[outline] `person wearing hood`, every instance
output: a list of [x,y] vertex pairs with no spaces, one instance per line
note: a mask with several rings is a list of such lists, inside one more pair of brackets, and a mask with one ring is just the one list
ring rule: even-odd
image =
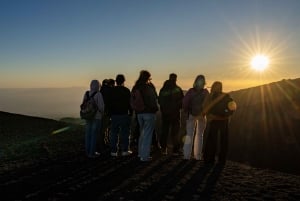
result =
[[159,142],[161,147],[162,153],[166,155],[169,154],[179,154],[180,146],[179,132],[180,126],[180,111],[182,107],[182,100],[184,96],[182,90],[176,83],[177,79],[177,75],[175,73],[171,73],[168,80],[165,81],[164,84],[159,93],[159,97],[158,99],[160,107],[162,123],[162,127],[160,135]]
[[85,147],[86,153],[88,158],[94,158],[101,154],[99,154],[96,149],[97,139],[97,134],[100,133],[102,116],[104,112],[104,103],[102,95],[100,92],[100,88],[101,86],[98,80],[92,80],[90,84],[90,90],[85,93],[83,98],[83,102],[87,100],[89,98],[93,98],[98,108],[98,109],[93,119],[87,120],[86,119],[85,134]]

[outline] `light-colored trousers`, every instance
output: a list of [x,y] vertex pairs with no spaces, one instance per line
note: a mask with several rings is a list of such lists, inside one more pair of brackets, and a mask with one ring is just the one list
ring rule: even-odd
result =
[[188,118],[186,121],[186,135],[184,141],[183,151],[184,159],[190,159],[192,154],[192,146],[193,148],[193,154],[195,159],[197,160],[201,160],[202,158],[203,138],[204,131],[206,126],[206,117],[201,115],[197,116],[193,116],[189,114]]

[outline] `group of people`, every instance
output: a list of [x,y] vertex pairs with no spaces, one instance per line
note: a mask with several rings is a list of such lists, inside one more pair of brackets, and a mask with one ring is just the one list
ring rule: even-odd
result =
[[[125,86],[125,76],[122,74],[118,74],[115,80],[111,79],[107,79],[102,82],[102,87],[98,80],[91,80],[90,89],[84,96],[84,100],[91,97],[95,100],[98,110],[94,118],[86,121],[86,133],[85,144],[87,156],[93,158],[100,156],[96,148],[97,142],[96,138],[100,136],[100,149],[109,144],[110,154],[112,157],[125,156],[132,154],[130,147],[131,143],[129,139],[135,129],[131,129],[133,120],[138,127],[137,152],[140,161],[151,161],[151,150],[153,138],[157,131],[157,112],[160,111],[161,115],[161,127],[157,136],[158,147],[160,147],[162,154],[183,155],[183,159],[189,159],[204,160],[205,163],[214,163],[216,154],[218,157],[218,163],[225,164],[228,146],[228,125],[230,116],[236,109],[236,104],[229,95],[222,91],[222,83],[217,81],[212,84],[210,92],[205,88],[206,82],[204,74],[196,76],[193,86],[184,94],[183,90],[177,84],[177,74],[171,73],[158,93],[151,81],[152,80],[150,72],[146,70],[142,70],[137,80],[131,90]],[[218,135],[220,136],[220,145],[219,152],[217,155]],[[184,135],[180,130],[182,130],[182,122],[186,122]],[[226,105],[224,110],[224,100],[226,100]]]

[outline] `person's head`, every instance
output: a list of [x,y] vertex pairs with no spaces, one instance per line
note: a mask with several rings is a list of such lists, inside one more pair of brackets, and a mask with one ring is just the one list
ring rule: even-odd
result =
[[193,87],[197,89],[203,89],[206,83],[205,78],[205,76],[203,75],[198,75],[195,79],[194,84],[193,82]]
[[211,89],[211,94],[218,94],[222,93],[222,82],[218,81],[216,81],[212,84]]
[[114,87],[115,85],[115,80],[111,79],[108,79],[108,86],[110,87]]
[[117,85],[122,85],[125,81],[125,76],[122,74],[118,74],[116,77],[116,81]]
[[169,76],[169,80],[175,81],[176,83],[177,79],[177,75],[175,73],[171,73]]
[[90,84],[90,91],[95,92],[95,91],[99,91],[101,86],[98,80],[92,80]]
[[177,79],[177,75],[175,73],[171,73],[169,76],[169,81],[174,84],[176,83]]
[[109,81],[108,79],[104,79],[102,82],[102,86],[107,86]]
[[143,70],[139,72],[141,73],[140,74],[137,82],[145,84],[149,82],[151,80],[151,76],[150,72],[146,71],[148,70]]

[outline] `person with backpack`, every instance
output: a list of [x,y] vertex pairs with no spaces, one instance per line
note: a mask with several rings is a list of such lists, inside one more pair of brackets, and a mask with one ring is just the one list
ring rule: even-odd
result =
[[85,131],[85,147],[86,153],[89,158],[94,158],[100,155],[98,152],[96,152],[97,135],[100,131],[101,127],[101,123],[102,115],[104,111],[104,103],[102,95],[99,90],[100,90],[100,86],[101,86],[98,80],[92,80],[90,84],[90,90],[85,92],[83,99],[83,101],[81,111],[83,110],[84,105],[92,104],[95,109],[95,111],[93,115],[87,118],[88,117],[85,118],[86,122]]
[[183,151],[183,159],[190,159],[192,154],[192,146],[193,150],[194,159],[198,160],[202,160],[203,135],[206,125],[206,118],[203,114],[203,104],[205,97],[209,95],[208,89],[204,88],[206,83],[204,75],[198,75],[195,79],[194,84],[193,82],[193,87],[188,90],[183,99],[183,105],[184,115],[186,119],[186,135],[184,140]]
[[147,161],[151,160],[150,155],[152,140],[153,135],[155,127],[156,119],[156,112],[158,111],[157,94],[154,86],[151,82],[151,74],[145,70],[141,70],[139,77],[132,89],[131,94],[131,105],[137,116],[139,126],[140,130],[140,134],[138,142],[138,156],[140,157],[140,161]]
[[[182,89],[176,84],[177,79],[177,75],[175,73],[171,73],[168,80],[165,81],[164,84],[159,93],[159,97],[158,99],[160,107],[162,123],[162,129],[160,135],[159,141],[161,148],[163,154],[173,153],[174,154],[179,154],[180,146],[179,132],[180,126],[180,111],[182,107],[182,100],[184,96]],[[169,140],[172,144],[168,148],[168,142]]]
[[205,164],[212,164],[215,162],[215,158],[218,142],[218,135],[220,139],[218,158],[218,164],[225,165],[228,149],[228,137],[229,133],[228,128],[230,116],[233,114],[237,107],[235,102],[228,93],[224,93],[222,90],[222,82],[217,81],[212,84],[210,95],[204,100],[204,108],[203,113],[207,115],[208,122],[207,124],[207,128],[204,135],[204,154],[203,152],[204,160]]
[[[130,91],[127,87],[124,86],[125,76],[119,73],[116,77],[117,86],[113,87],[111,92],[110,99],[109,109],[111,116],[111,131],[110,136],[111,156],[118,156],[118,151],[121,151],[121,156],[127,156],[132,153],[129,149],[129,143],[130,125],[131,121],[132,111],[130,104],[130,100],[131,96]],[[122,150],[118,150],[119,147]]]

